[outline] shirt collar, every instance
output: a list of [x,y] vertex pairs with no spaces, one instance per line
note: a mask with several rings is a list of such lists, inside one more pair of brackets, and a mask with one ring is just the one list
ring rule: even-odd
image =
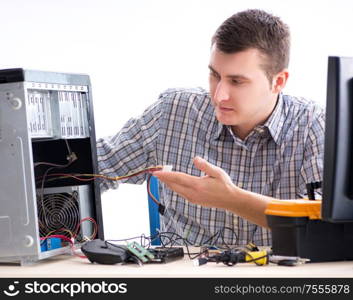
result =
[[268,128],[269,131],[274,141],[278,144],[280,144],[281,140],[281,134],[283,126],[285,119],[285,113],[284,111],[283,96],[281,92],[278,97],[278,99],[275,108],[270,116],[264,124],[263,126]]
[[[285,114],[283,110],[284,108],[283,101],[283,97],[282,93],[280,93],[275,107],[269,118],[267,120],[261,127],[267,127],[274,141],[278,144],[280,144],[281,138],[281,133],[282,129],[285,119]],[[213,117],[215,121],[214,127],[215,129],[214,139],[219,139],[223,131],[223,130],[227,130],[226,126],[221,123],[217,120],[215,110],[213,112]]]
[[222,133],[223,129],[227,128],[226,127],[226,126],[219,122],[215,114],[215,110],[214,113],[214,118],[215,122],[214,127],[215,125],[216,131],[215,129],[214,139],[219,139]]

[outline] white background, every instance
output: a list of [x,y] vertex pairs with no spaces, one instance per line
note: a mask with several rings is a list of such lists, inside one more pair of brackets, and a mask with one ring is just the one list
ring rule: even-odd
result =
[[[326,94],[327,55],[353,56],[353,1],[301,0],[290,1],[276,0],[257,1],[205,0],[127,0],[123,1],[115,0],[0,0],[0,25],[1,31],[0,68],[22,67],[31,69],[90,74],[92,85],[97,137],[111,135],[117,132],[130,117],[139,115],[145,108],[156,100],[160,92],[169,87],[182,87],[201,86],[207,88],[208,62],[211,36],[222,22],[233,13],[249,8],[261,8],[281,17],[290,27],[292,32],[291,71],[286,93],[310,98],[324,105]],[[118,191],[110,191],[102,195],[105,233],[106,238],[123,238],[149,232],[148,226],[147,195],[145,186],[122,185]]]

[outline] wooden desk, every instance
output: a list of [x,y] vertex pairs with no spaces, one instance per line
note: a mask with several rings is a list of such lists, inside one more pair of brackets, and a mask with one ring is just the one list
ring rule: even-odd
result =
[[0,278],[6,278],[13,277],[17,278],[22,277],[53,277],[62,278],[66,277],[85,278],[94,277],[113,278],[150,277],[176,278],[181,277],[201,277],[218,278],[223,277],[232,278],[244,278],[259,277],[263,278],[280,277],[340,277],[353,278],[353,261],[349,261],[318,263],[309,263],[292,267],[280,266],[274,265],[258,266],[248,263],[240,263],[232,267],[229,267],[223,264],[209,263],[202,266],[194,266],[193,262],[186,256],[181,260],[176,261],[165,264],[146,264],[141,267],[135,264],[121,265],[122,264],[110,265],[106,265],[92,264],[86,259],[68,255],[61,255],[40,261],[35,264],[27,266],[9,265],[0,265]]

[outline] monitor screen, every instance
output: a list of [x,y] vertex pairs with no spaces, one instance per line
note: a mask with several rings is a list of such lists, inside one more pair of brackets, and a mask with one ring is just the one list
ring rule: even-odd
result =
[[326,107],[325,141],[324,158],[323,192],[322,209],[322,219],[331,222],[353,222],[353,119],[353,58],[345,57],[329,57],[328,62],[327,92]]

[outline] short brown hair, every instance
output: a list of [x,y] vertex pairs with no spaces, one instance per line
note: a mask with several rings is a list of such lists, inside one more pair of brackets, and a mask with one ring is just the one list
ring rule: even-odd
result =
[[217,30],[212,38],[212,45],[216,42],[217,49],[225,53],[234,53],[253,48],[258,50],[265,55],[265,62],[262,67],[271,84],[273,76],[282,70],[288,67],[290,51],[290,33],[289,28],[286,24],[282,22],[280,18],[272,15],[262,10],[254,9],[243,11],[233,15],[223,22]]

